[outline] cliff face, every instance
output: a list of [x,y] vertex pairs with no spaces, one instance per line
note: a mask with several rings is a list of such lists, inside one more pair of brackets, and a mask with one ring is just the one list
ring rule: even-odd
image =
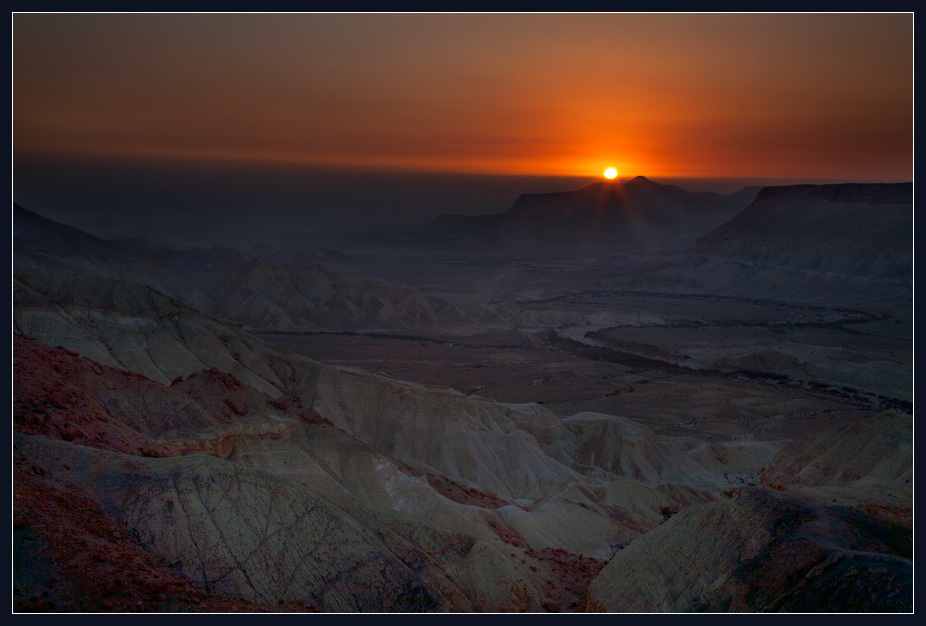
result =
[[884,184],[806,185],[780,187],[768,187],[761,190],[753,203],[727,223],[698,240],[697,250],[722,252],[732,247],[744,251],[762,244],[771,245],[776,241],[783,247],[787,241],[792,249],[823,247],[844,248],[846,253],[861,251],[903,253],[912,250],[912,183]]
[[913,219],[911,183],[885,184],[808,185],[763,188],[748,207],[724,224],[700,237],[690,251],[665,268],[643,269],[634,279],[652,288],[796,302],[838,304],[907,302],[912,296],[913,256],[912,247]]

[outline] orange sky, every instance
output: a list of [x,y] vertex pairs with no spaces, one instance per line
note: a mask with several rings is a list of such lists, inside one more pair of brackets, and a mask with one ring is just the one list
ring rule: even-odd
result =
[[623,176],[805,178],[857,180],[913,180],[913,15],[792,15],[14,15],[14,151],[19,152],[81,152],[323,164],[420,170],[591,176],[614,164]]

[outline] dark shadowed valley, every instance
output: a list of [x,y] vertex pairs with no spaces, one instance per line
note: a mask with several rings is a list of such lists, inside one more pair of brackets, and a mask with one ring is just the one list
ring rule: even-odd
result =
[[552,193],[524,193],[505,212],[440,216],[422,225],[375,234],[333,229],[302,241],[274,245],[253,231],[253,244],[195,247],[178,241],[105,238],[13,205],[14,611],[755,612],[907,612],[913,609],[913,183],[748,187],[732,193],[694,192],[640,177]]

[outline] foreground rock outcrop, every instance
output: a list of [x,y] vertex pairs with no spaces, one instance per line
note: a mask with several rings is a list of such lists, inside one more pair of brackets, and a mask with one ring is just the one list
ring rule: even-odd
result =
[[912,529],[879,520],[851,508],[823,504],[813,499],[758,489],[742,489],[721,501],[683,511],[618,553],[591,585],[589,609],[594,611],[685,612],[689,611],[802,612],[838,611],[889,612],[912,610]]
[[591,585],[589,609],[599,611],[750,611],[819,612],[823,611],[904,612],[913,610],[913,538],[911,421],[909,417],[889,414],[840,427],[827,429],[811,441],[786,444],[762,473],[762,487],[729,490],[724,498],[699,507],[688,508],[618,553]]

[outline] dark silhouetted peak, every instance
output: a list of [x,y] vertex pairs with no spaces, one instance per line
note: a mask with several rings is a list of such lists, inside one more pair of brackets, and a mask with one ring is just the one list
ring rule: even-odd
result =
[[[566,193],[575,193],[593,190],[616,190],[623,189],[624,191],[631,190],[637,191],[647,189],[656,190],[661,189],[665,190],[674,189],[686,193],[690,193],[674,186],[657,183],[641,175],[625,182],[621,182],[617,179],[613,180],[604,180],[596,181],[575,192],[563,192]],[[524,194],[527,195],[536,195],[534,194]],[[539,194],[542,195],[551,195],[549,194]]]
[[72,227],[53,221],[14,203],[13,214],[14,248],[17,252],[39,252],[59,256],[85,255],[98,257],[117,256],[121,253],[120,247],[114,243],[106,241]]
[[106,243],[99,239],[72,227],[53,221],[25,208],[18,204],[14,203],[13,219],[14,237],[30,239],[36,236],[51,236],[79,238],[86,241],[92,240],[101,243]]
[[708,192],[689,192],[676,186],[659,184],[641,175],[627,182],[597,181],[575,191],[540,194],[522,194],[507,212],[482,216],[445,216],[432,223],[433,229],[467,238],[477,237],[484,241],[511,239],[526,241],[537,240],[566,243],[580,241],[585,245],[591,242],[605,242],[609,245],[619,244],[626,247],[668,246],[674,248],[690,245],[698,234],[710,231],[745,207],[744,199]]

